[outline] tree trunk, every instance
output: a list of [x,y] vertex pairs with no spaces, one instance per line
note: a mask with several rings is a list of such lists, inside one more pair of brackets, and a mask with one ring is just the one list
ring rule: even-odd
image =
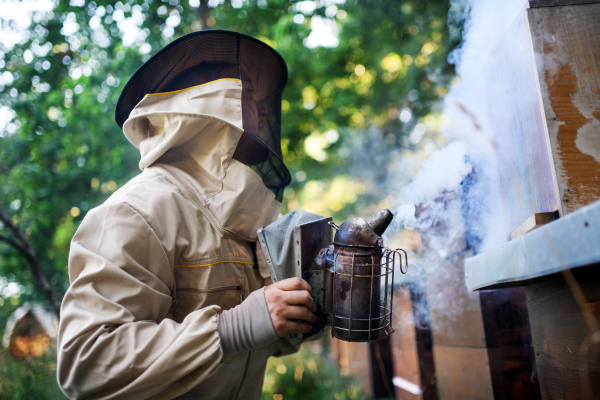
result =
[[59,318],[60,312],[60,296],[54,291],[42,272],[39,263],[38,259],[28,239],[18,227],[14,225],[2,208],[0,208],[0,220],[5,226],[18,240],[18,241],[6,236],[0,234],[0,240],[6,243],[17,251],[26,258],[30,269],[38,285],[41,289],[49,303],[51,309],[57,318]]
[[197,8],[196,13],[198,17],[201,21],[201,29],[204,30],[208,29],[208,20],[210,16],[210,9],[208,6],[208,0],[200,0],[200,6]]

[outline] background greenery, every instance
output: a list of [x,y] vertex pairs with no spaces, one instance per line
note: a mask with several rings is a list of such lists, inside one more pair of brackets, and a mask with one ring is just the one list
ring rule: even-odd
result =
[[[397,165],[417,146],[440,146],[435,137],[439,124],[440,103],[453,77],[453,67],[446,62],[449,51],[458,43],[461,20],[452,20],[452,29],[448,29],[448,0],[391,1],[359,0],[286,1],[282,0],[139,0],[122,2],[75,0],[56,2],[48,11],[29,11],[29,23],[1,16],[2,32],[19,35],[17,45],[0,42],[0,210],[6,219],[0,225],[0,330],[4,329],[7,317],[24,301],[45,302],[56,307],[68,285],[67,260],[70,239],[88,210],[104,201],[110,194],[136,174],[140,153],[128,143],[113,119],[116,100],[129,77],[152,54],[177,37],[198,29],[213,28],[240,31],[264,41],[281,53],[289,66],[289,82],[283,96],[283,154],[295,180],[285,193],[283,212],[300,208],[324,215],[332,215],[338,223],[355,214],[367,214],[391,203],[394,186],[400,182]],[[20,371],[34,371],[27,382],[45,382],[43,370],[52,376],[51,360],[42,359],[36,368],[29,359],[0,377],[2,382]],[[340,42],[312,48],[318,22],[331,25]],[[1,382],[2,398],[22,398],[18,391]],[[52,391],[43,391],[30,398],[53,398]],[[31,255],[41,271],[36,278]],[[3,352],[2,364],[12,362]],[[14,2],[11,7],[24,7],[23,3]]]

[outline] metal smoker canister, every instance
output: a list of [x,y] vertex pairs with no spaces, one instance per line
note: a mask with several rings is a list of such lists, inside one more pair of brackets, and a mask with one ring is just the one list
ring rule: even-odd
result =
[[338,229],[335,235],[333,245],[333,252],[327,252],[326,263],[329,272],[326,276],[328,283],[333,286],[333,305],[326,304],[326,309],[332,307],[331,313],[332,335],[344,341],[370,341],[375,340],[382,336],[386,318],[384,304],[386,300],[382,298],[381,284],[387,282],[387,269],[383,267],[382,260],[384,249],[381,236],[391,222],[393,217],[392,213],[386,209],[368,218],[355,218],[347,220]]

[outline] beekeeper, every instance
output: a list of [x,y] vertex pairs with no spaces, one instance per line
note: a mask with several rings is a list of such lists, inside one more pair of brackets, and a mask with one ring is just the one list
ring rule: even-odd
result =
[[140,174],[86,215],[72,241],[69,262],[70,285],[62,304],[59,330],[57,377],[62,390],[70,398],[174,399],[260,399],[267,357],[296,351],[300,342],[287,334],[308,332],[314,319],[310,286],[301,279],[288,279],[272,284],[257,239],[256,230],[273,222],[279,215],[284,187],[290,183],[290,174],[283,163],[280,142],[281,97],[288,73],[282,57],[266,44],[239,33],[215,30],[191,33],[171,43],[147,61],[126,84],[116,108],[116,120],[130,142],[141,151]]

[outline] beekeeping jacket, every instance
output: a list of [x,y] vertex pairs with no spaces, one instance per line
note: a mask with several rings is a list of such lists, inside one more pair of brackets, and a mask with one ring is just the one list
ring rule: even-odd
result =
[[[269,273],[257,242],[256,230],[273,222],[280,212],[279,191],[267,186],[264,181],[274,182],[260,174],[261,165],[244,163],[239,148],[249,130],[244,128],[242,97],[243,82],[237,77],[226,77],[182,89],[165,92],[157,85],[152,91],[144,90],[142,101],[136,101],[122,125],[126,137],[140,149],[142,173],[123,186],[104,203],[87,214],[72,240],[69,261],[70,286],[63,300],[59,330],[57,375],[60,386],[70,398],[172,399],[177,397],[195,399],[260,399],[267,357],[297,351],[298,341],[273,336],[268,345],[254,348],[247,345],[225,352],[217,323],[220,313],[253,299],[254,305],[246,323],[261,323],[274,336],[261,288],[270,283]],[[227,33],[237,45],[246,38]]]

